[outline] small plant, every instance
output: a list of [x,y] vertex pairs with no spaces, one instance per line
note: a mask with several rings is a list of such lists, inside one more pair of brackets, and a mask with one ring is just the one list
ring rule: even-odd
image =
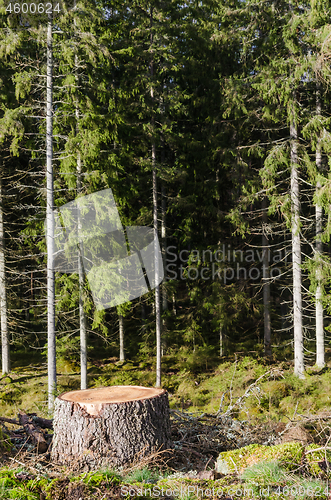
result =
[[242,478],[250,483],[263,486],[267,485],[280,484],[286,483],[290,479],[290,475],[279,465],[278,461],[272,461],[270,462],[261,462],[253,465],[245,469],[241,476]]
[[155,483],[158,481],[159,475],[146,467],[145,468],[136,470],[124,478],[125,482],[130,483],[144,482],[145,483]]
[[196,496],[190,493],[186,493],[186,494],[180,496],[179,499],[182,500],[196,500],[197,498]]

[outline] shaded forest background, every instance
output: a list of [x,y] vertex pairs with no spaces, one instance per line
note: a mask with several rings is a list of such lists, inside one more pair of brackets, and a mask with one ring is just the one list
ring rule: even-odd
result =
[[[47,24],[53,22],[53,141],[54,203],[57,208],[79,196],[111,187],[124,226],[152,226],[157,201],[159,233],[167,276],[161,286],[162,354],[207,360],[239,353],[263,354],[274,360],[292,360],[296,336],[306,364],[314,365],[319,348],[318,367],[325,366],[324,353],[330,351],[330,181],[329,154],[331,146],[329,85],[331,48],[330,3],[318,0],[305,2],[203,1],[107,2],[82,0],[73,5],[61,2],[51,21],[45,15],[8,11],[9,3],[1,2],[0,59],[0,170],[1,308],[2,346],[8,337],[12,365],[46,359],[47,328],[46,253],[45,225],[46,209],[46,112]],[[155,355],[155,297],[153,291],[118,308],[96,311],[86,279],[80,290],[78,274],[56,274],[56,344],[58,361],[80,361],[80,295],[85,314],[89,360],[116,357],[150,361]],[[301,316],[296,315],[293,305],[293,245],[299,243]],[[153,171],[157,178],[157,199],[153,198]]]

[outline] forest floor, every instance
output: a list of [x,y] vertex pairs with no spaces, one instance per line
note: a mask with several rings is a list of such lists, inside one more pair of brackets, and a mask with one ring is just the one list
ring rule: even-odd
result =
[[[163,456],[153,457],[145,463],[133,464],[128,470],[112,471],[96,471],[83,474],[51,463],[49,454],[36,454],[31,443],[23,435],[11,440],[10,449],[4,445],[0,451],[0,499],[41,500],[70,500],[124,498],[178,498],[182,500],[194,500],[198,498],[312,498],[331,499],[328,489],[330,454],[329,442],[331,434],[331,405],[330,394],[331,368],[327,365],[322,371],[313,367],[308,369],[305,381],[294,377],[291,363],[270,364],[248,357],[225,360],[216,366],[206,366],[183,365],[170,357],[165,357],[163,368],[164,386],[168,389],[171,411],[172,435],[174,446],[173,454],[166,460]],[[45,385],[46,381],[45,367],[35,366],[15,367],[11,375],[0,379],[0,417],[16,418],[19,409],[47,418]],[[145,362],[130,362],[120,363],[114,358],[89,364],[89,387],[130,384],[151,386],[154,382],[153,365]],[[58,379],[60,392],[79,388],[79,375],[70,363],[62,363]],[[295,442],[299,447],[289,466],[276,453],[277,447]],[[261,459],[261,449],[276,450],[272,459]],[[15,426],[3,422],[1,426],[3,434],[12,432]],[[221,469],[226,461],[231,465],[227,470]],[[243,458],[249,453],[249,458],[242,464]],[[316,457],[312,465],[310,457]]]

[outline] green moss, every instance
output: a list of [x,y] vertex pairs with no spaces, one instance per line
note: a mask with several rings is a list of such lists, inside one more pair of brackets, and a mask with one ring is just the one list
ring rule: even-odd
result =
[[[190,399],[192,406],[187,411],[201,411],[207,413],[214,413],[219,409],[220,401],[224,393],[223,406],[224,410],[240,396],[250,384],[269,369],[262,361],[246,357],[236,363],[230,361],[217,365],[218,361],[213,362],[214,370],[209,369],[209,358],[207,371],[204,361],[199,369],[192,372],[185,364],[185,357],[188,352],[183,351],[166,355],[162,362],[164,373],[163,383],[172,395],[170,401],[171,407],[180,407],[182,397],[186,402]],[[285,415],[293,414],[296,408],[297,413],[313,412],[320,409],[327,410],[331,408],[331,396],[329,390],[331,379],[331,371],[329,367],[322,374],[313,371],[302,381],[293,376],[293,368],[285,363],[283,367],[283,378],[274,380],[272,376],[263,378],[258,384],[261,390],[260,405],[254,393],[245,399],[245,404],[237,418],[246,420],[251,417],[260,421],[268,419],[283,420]],[[47,375],[43,368],[25,367],[21,364],[19,368],[11,374],[12,383],[6,385],[5,380],[0,381],[0,415],[11,417],[17,413],[17,405],[22,406],[27,412],[37,411],[40,416],[47,416],[47,406],[45,402],[47,398]],[[93,364],[89,369],[89,387],[111,385],[155,385],[155,372],[150,359],[136,358],[132,361],[128,361],[117,367],[113,362],[96,368]],[[67,364],[60,365],[64,372],[70,372],[59,376],[59,391],[64,392],[79,389],[79,376],[72,373],[72,360],[69,359]],[[229,389],[231,386],[231,402]],[[167,368],[171,374],[167,375]]]
[[269,462],[276,459],[284,469],[291,470],[297,467],[301,464],[303,456],[304,450],[303,446],[299,443],[293,442],[291,443],[286,443],[274,446],[267,446],[254,444],[238,449],[221,453],[217,459],[216,468],[217,471],[224,474],[235,473],[241,473],[248,467],[263,461]]
[[121,476],[117,473],[114,471],[108,470],[104,471],[103,471],[91,472],[82,478],[83,482],[83,483],[93,487],[95,486],[99,486],[101,482],[102,483],[106,481],[107,482],[111,482],[114,484],[120,484],[121,482]]
[[23,485],[22,487],[16,487],[9,490],[8,495],[8,499],[19,500],[37,500],[41,499],[39,493],[33,493],[27,490],[26,490]]
[[15,477],[14,472],[5,468],[0,470],[0,500],[39,500],[40,496],[38,489],[31,488],[31,483],[30,485],[26,483],[18,481]]
[[16,483],[12,478],[7,477],[4,477],[0,478],[0,489],[2,488],[6,488],[13,487],[17,484]]

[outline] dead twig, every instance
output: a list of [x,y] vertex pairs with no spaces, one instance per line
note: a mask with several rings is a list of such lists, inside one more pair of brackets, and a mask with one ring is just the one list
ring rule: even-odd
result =
[[12,424],[17,425],[21,425],[19,421],[17,420],[12,419],[4,417],[0,417],[0,421],[3,422]]
[[[257,388],[257,385],[260,380],[268,375],[273,372],[270,370],[268,371],[262,375],[246,389],[245,393],[236,400],[233,405],[231,403],[226,411],[227,412],[222,413],[222,405],[223,401],[221,401],[221,404],[219,409],[217,413],[216,414],[218,418],[221,418],[230,416],[233,410],[237,407],[241,409],[244,401],[247,397],[251,395],[253,389]],[[232,401],[232,396],[231,399]]]
[[331,447],[329,447],[325,446],[327,447],[322,447],[306,451],[303,453],[306,455],[310,453],[319,452],[317,451],[322,451],[331,450]]

